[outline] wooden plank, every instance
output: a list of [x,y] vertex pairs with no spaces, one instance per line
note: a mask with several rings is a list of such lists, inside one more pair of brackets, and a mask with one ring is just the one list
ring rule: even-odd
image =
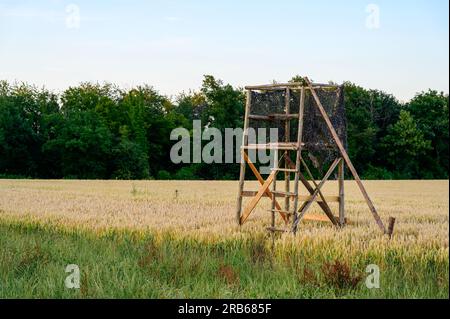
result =
[[288,215],[290,214],[290,211],[281,210],[275,209],[271,209],[270,212],[282,212]]
[[359,176],[350,159],[332,124],[315,91],[311,83],[307,78],[305,78],[313,97],[320,112],[327,125],[332,136],[342,155],[358,186],[365,199],[368,206],[377,224],[381,230],[385,233],[387,232],[386,228],[378,214],[364,186],[361,181]]
[[244,209],[244,211],[240,219],[240,224],[242,225],[246,220],[253,210],[261,198],[273,181],[276,176],[277,172],[273,171],[258,191],[257,195],[254,197],[252,199],[247,205]]
[[297,143],[269,143],[265,144],[250,144],[246,146],[242,146],[241,149],[247,149],[266,150],[270,149],[277,150],[297,150],[298,148]]
[[[258,191],[251,191],[245,190],[241,193],[243,197],[255,197]],[[339,202],[339,196],[324,196],[326,202]],[[311,200],[312,196],[303,195],[299,195],[298,198],[301,201],[307,201]],[[262,196],[272,199],[273,192],[269,191],[270,195],[266,193]],[[322,203],[323,201],[322,197],[318,197],[314,199],[315,202]],[[283,194],[275,193],[276,198],[283,198],[286,196]],[[289,197],[293,199],[295,199],[296,195],[290,195]],[[314,192],[314,190],[311,191]]]
[[258,115],[250,114],[249,117],[250,120],[270,121],[277,120],[285,120],[294,119],[298,118],[298,114],[276,114],[262,115]]
[[[302,83],[298,82],[294,82],[290,83],[279,83],[262,85],[246,86],[245,87],[246,90],[265,90],[276,89],[280,89],[280,90],[288,88],[293,89],[300,89],[305,86]],[[335,88],[339,87],[337,85],[329,84],[317,83],[313,83],[313,87],[318,89],[321,88]]]
[[276,170],[280,172],[285,172],[294,173],[298,171],[296,169],[284,168],[275,168],[277,169],[273,169],[271,170]]
[[345,214],[344,205],[345,205],[344,198],[344,161],[342,158],[341,160],[338,167],[338,174],[339,194],[339,224],[342,226],[346,225],[345,224]]
[[[275,216],[276,192],[276,176],[275,174],[272,185],[272,193],[273,195],[272,200],[272,204],[271,209],[272,207],[271,216],[271,225],[273,229],[275,226]],[[275,151],[274,158],[274,168],[277,168],[278,166],[278,151]]]
[[[246,153],[244,151],[244,159],[247,163],[255,176],[258,180],[261,185],[263,185],[265,181],[259,172]],[[268,188],[266,192],[264,195],[272,199],[272,194]],[[281,213],[280,214],[281,216],[286,223],[288,219],[288,218],[285,214]],[[275,201],[275,205],[278,210],[282,209],[279,203]],[[256,193],[251,196],[256,196],[257,191]]]
[[280,191],[275,191],[277,190],[273,191],[272,190],[272,194],[278,195],[282,197],[294,197],[296,194],[292,192]]
[[318,215],[306,214],[303,216],[303,220],[315,221],[324,222],[330,222],[329,218],[327,216],[323,215]]
[[[293,230],[294,234],[296,232],[298,224],[301,219],[306,212],[312,204],[319,193],[320,190],[327,180],[338,164],[340,159],[336,159],[332,164],[322,180],[319,184],[314,192],[310,201],[306,202],[306,203],[302,208],[299,215],[295,221],[294,220]],[[333,215],[333,219],[334,221],[334,217]]]
[[[288,116],[290,112],[290,89],[288,88],[286,89],[285,102],[285,110],[286,116]],[[288,118],[285,122],[285,143],[289,143],[290,141],[290,119]],[[284,172],[285,182],[285,189],[286,193],[289,193],[290,189],[290,173],[286,171]],[[285,196],[285,210],[289,212],[290,206],[290,200],[289,196]],[[285,157],[289,157],[290,153],[287,150],[284,155]],[[285,169],[288,169],[288,164],[285,160]],[[298,145],[296,145],[296,148],[298,148]]]
[[[241,150],[241,155],[240,172],[237,201],[236,210],[236,222],[240,225],[241,212],[242,208],[242,192],[244,187],[245,177],[245,172],[246,166],[244,158],[245,150]],[[246,104],[244,118],[244,132],[242,140],[242,146],[246,146],[248,143],[248,116],[250,112],[251,100],[251,91],[247,90],[246,95]]]
[[320,197],[316,198],[313,199],[312,196],[305,196],[304,195],[297,197],[302,201],[308,201],[313,200],[317,202],[325,202],[323,201],[330,202],[338,202],[340,201],[339,196],[323,196],[323,198]]
[[[298,195],[294,198],[293,211],[294,216],[293,220],[295,221],[297,218],[297,214],[299,195],[299,185],[300,165],[303,137],[303,131],[304,109],[305,94],[305,90],[302,86],[300,93],[299,111],[297,139],[297,145],[298,149],[296,155],[296,159],[295,168],[296,172],[294,182],[294,193]],[[285,158],[286,163],[286,167],[292,166],[290,162],[290,157]]]

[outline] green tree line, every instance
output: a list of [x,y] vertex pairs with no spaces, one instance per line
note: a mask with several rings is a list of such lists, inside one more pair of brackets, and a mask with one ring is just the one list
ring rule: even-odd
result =
[[[173,99],[166,97],[150,86],[145,85],[126,90],[112,84],[82,83],[75,87],[71,87],[59,94],[24,83],[10,83],[0,80],[0,177],[111,179],[237,179],[239,171],[239,164],[206,164],[202,163],[175,165],[170,160],[170,150],[175,141],[170,141],[170,133],[174,128],[183,127],[192,132],[192,120],[199,119],[219,129],[242,127],[245,99],[244,89],[234,87],[210,76],[205,76],[200,90],[182,93]],[[345,85],[345,101],[348,125],[348,138],[349,154],[362,177],[368,179],[448,179],[449,158],[449,133],[448,94],[431,90],[419,93],[407,103],[400,103],[393,95],[377,90],[368,90],[347,81]]]

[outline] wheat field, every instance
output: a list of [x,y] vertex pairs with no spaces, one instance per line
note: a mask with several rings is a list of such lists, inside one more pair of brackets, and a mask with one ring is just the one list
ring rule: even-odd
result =
[[[0,218],[24,219],[57,223],[61,225],[87,228],[99,231],[111,228],[124,228],[155,231],[171,231],[184,235],[207,238],[242,236],[242,233],[263,231],[270,222],[270,201],[264,197],[247,222],[240,228],[236,226],[235,215],[237,183],[225,181],[101,181],[57,180],[0,180]],[[449,220],[449,181],[366,181],[365,185],[384,223],[390,215],[397,219],[394,238],[392,242],[407,245],[438,247],[444,250],[448,248]],[[346,214],[352,225],[340,231],[336,231],[331,225],[308,222],[301,224],[299,235],[306,237],[337,237],[351,234],[356,238],[375,240],[383,240],[368,208],[354,181],[346,181]],[[325,184],[324,193],[333,195],[337,194],[337,182],[331,181]],[[318,206],[312,206],[310,213],[316,215],[322,214]],[[255,190],[258,186],[255,182],[246,183],[246,188]],[[330,204],[336,213],[336,205]],[[301,189],[301,193],[306,194],[306,190]]]
[[[101,238],[112,231],[155,236],[160,244],[169,236],[171,241],[181,241],[205,248],[228,243],[231,251],[242,243],[250,243],[250,252],[254,250],[254,238],[262,238],[263,250],[283,271],[289,272],[290,267],[300,267],[304,281],[310,268],[319,275],[308,284],[321,281],[321,265],[337,259],[361,273],[368,262],[379,264],[382,269],[391,270],[390,281],[400,280],[383,293],[363,292],[364,297],[448,297],[449,221],[449,181],[364,181],[365,185],[383,221],[387,222],[389,215],[396,218],[394,234],[391,240],[381,233],[354,181],[345,181],[346,215],[351,224],[341,229],[336,229],[329,223],[304,221],[300,224],[297,236],[286,234],[276,236],[270,251],[272,240],[265,235],[265,228],[270,222],[270,202],[266,197],[242,227],[236,226],[235,215],[237,182],[229,181],[93,181],[71,180],[0,180],[0,223],[9,231],[23,225],[35,225],[12,235],[20,240],[34,231],[44,232],[75,231]],[[255,292],[248,287],[230,285],[228,278],[235,276],[241,283],[250,279],[237,270],[240,266],[236,259],[229,261],[232,275],[219,271],[225,278],[225,286],[232,291],[231,296],[280,297],[301,297],[291,290]],[[2,262],[4,276],[10,278],[10,288],[20,294],[23,288],[14,285],[15,275],[8,270],[14,262],[13,250],[18,248],[10,247],[10,251],[3,249]],[[195,296],[218,297],[229,296],[217,290],[208,294],[203,286]],[[337,195],[337,182],[331,181],[325,184],[324,194]],[[191,296],[180,287],[173,287],[179,292],[168,296]],[[255,190],[258,186],[256,182],[246,183],[246,189]],[[310,214],[322,214],[315,203],[310,210]],[[423,288],[413,288],[415,281],[423,282]],[[2,292],[0,284],[0,295],[11,296],[11,290]],[[106,296],[97,290],[92,296]],[[354,296],[355,292],[349,289],[346,296]],[[338,205],[330,204],[335,213]],[[276,267],[271,259],[269,267]],[[399,278],[406,278],[404,286]],[[38,289],[38,295],[47,295]],[[141,295],[131,292],[132,297]],[[222,266],[224,257],[219,257]],[[279,227],[283,226],[278,218]]]

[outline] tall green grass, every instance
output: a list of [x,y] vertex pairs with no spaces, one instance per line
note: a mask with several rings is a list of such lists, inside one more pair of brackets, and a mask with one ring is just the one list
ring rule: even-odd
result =
[[[88,231],[63,229],[31,223],[1,221],[0,226],[0,298],[7,298],[449,298],[449,260],[435,259],[432,254],[416,258],[404,259],[402,251],[395,250],[389,251],[383,256],[359,255],[349,260],[328,246],[326,250],[303,250],[276,244],[272,254],[270,240],[261,235],[243,239],[225,239],[214,243],[179,237],[173,234],[155,235],[146,232],[114,231],[97,234]],[[365,266],[374,263],[380,264],[381,280],[380,289],[368,289],[365,284]],[[67,289],[64,283],[66,276],[65,267],[69,264],[77,264],[81,272],[80,289]]]

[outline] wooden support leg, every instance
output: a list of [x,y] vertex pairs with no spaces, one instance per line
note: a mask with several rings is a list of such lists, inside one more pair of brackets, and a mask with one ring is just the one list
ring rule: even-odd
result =
[[338,174],[339,194],[339,223],[341,227],[345,225],[345,210],[344,204],[345,206],[344,195],[344,161],[341,157],[338,168]]
[[[246,169],[245,159],[246,155],[245,150],[241,150],[240,176],[239,181],[239,186],[237,199],[236,212],[236,220],[239,226],[241,225],[241,221],[242,199],[242,194],[244,186],[245,174],[245,167]],[[246,146],[248,143],[248,133],[249,117],[251,102],[251,91],[247,90],[246,95],[246,103],[244,119],[244,130],[242,140],[242,146]]]
[[245,172],[245,167],[246,169],[244,158],[245,151],[243,149],[241,153],[242,157],[240,167],[240,172],[239,185],[237,201],[236,212],[236,219],[238,224],[241,225],[240,221],[241,217],[242,201],[242,194],[244,186]]
[[[272,200],[271,223],[272,229],[275,229],[275,213],[276,201],[276,197],[274,194]],[[275,171],[278,167],[278,150],[275,150],[274,169]],[[276,176],[275,174],[272,185],[273,194],[276,192]],[[274,235],[274,234],[275,233],[271,234]],[[274,239],[274,237],[271,238]]]
[[[293,220],[295,221],[297,218],[299,191],[300,168],[301,154],[302,149],[303,127],[304,104],[305,96],[305,90],[303,87],[301,88],[300,97],[299,111],[298,124],[297,147],[295,169],[294,192],[296,195],[294,199],[293,210]],[[293,166],[293,163],[289,163],[289,157],[286,157],[285,162],[287,167]]]
[[[286,193],[289,193],[290,191],[290,172],[285,172],[285,189]],[[285,198],[285,211],[289,212],[290,208],[290,196],[286,195]],[[288,156],[289,152],[286,152],[286,156]],[[288,166],[286,163],[285,168],[288,168]]]
[[[287,116],[290,114],[290,89],[288,88],[286,89],[285,104],[285,112]],[[288,143],[290,142],[290,118],[288,117],[285,122],[285,142]],[[285,175],[285,191],[286,193],[290,192],[290,172],[286,171],[284,175]],[[285,198],[285,211],[289,212],[290,208],[290,196],[286,195]],[[290,154],[289,151],[286,151],[285,154],[286,157],[289,157]],[[288,165],[286,161],[285,160],[285,165],[284,165],[287,170]]]

